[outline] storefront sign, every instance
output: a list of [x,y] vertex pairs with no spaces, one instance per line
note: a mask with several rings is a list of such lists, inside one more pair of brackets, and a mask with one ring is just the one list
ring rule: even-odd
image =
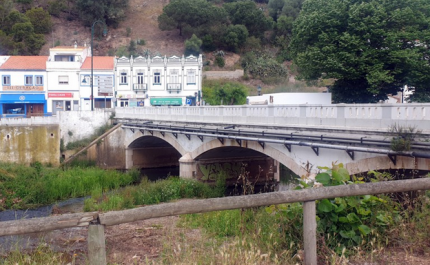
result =
[[3,86],[3,91],[43,91],[43,86]]
[[154,106],[168,106],[166,105],[175,106],[181,106],[182,104],[182,98],[151,98],[150,100],[150,104]]
[[51,98],[73,98],[73,93],[48,93],[48,97]]

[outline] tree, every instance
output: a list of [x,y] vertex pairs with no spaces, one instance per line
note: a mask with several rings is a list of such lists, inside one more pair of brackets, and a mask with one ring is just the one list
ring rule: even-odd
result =
[[93,22],[97,20],[101,20],[106,23],[107,26],[111,26],[116,28],[119,24],[126,16],[126,11],[128,7],[128,0],[99,0],[95,1],[91,0],[76,0],[76,7],[83,23],[87,26],[92,26]]
[[241,1],[237,2],[227,3],[223,5],[229,16],[231,23],[235,25],[240,24],[245,26],[251,35],[259,38],[263,37],[265,31],[270,30],[273,25],[273,21],[270,17],[268,18],[264,15],[263,11],[258,8],[255,2],[249,1]]
[[237,52],[238,49],[244,45],[247,39],[249,34],[248,31],[244,25],[229,25],[226,30],[224,37],[224,45],[225,45],[227,49],[232,51]]
[[30,21],[33,25],[35,33],[46,34],[50,32],[52,27],[51,17],[50,17],[49,13],[41,8],[33,8],[31,9],[26,11],[26,15],[30,20]]
[[163,13],[158,18],[159,28],[162,30],[168,30],[179,29],[179,35],[182,36],[184,27],[189,27],[196,28],[204,25],[208,27],[213,24],[226,22],[226,14],[224,10],[211,4],[205,0],[173,0],[163,8]]
[[276,21],[280,15],[285,4],[285,0],[271,0],[268,2],[269,14],[269,15]]
[[213,105],[242,105],[246,103],[246,99],[248,92],[247,87],[242,84],[236,82],[224,81],[216,81],[212,80],[210,81],[206,81],[203,85],[203,97],[206,103]]
[[430,43],[430,29],[429,25],[430,5],[425,0],[376,0],[372,1],[340,0],[325,1],[321,0],[309,0],[303,3],[303,8],[298,18],[294,23],[293,36],[290,47],[294,62],[298,66],[301,78],[311,80],[323,77],[336,79],[331,91],[335,102],[355,103],[370,102],[376,102],[386,99],[388,94],[395,94],[404,85],[411,81],[413,73],[429,73],[430,68],[428,59],[424,59]]
[[187,56],[192,54],[193,55],[197,57],[200,52],[200,48],[203,42],[194,34],[193,34],[191,38],[185,41],[185,55]]
[[281,15],[285,15],[285,16],[293,18],[294,21],[299,15],[300,11],[301,11],[304,0],[284,0],[285,2],[284,7],[283,5]]
[[6,18],[13,9],[13,4],[12,0],[0,0],[0,26]]

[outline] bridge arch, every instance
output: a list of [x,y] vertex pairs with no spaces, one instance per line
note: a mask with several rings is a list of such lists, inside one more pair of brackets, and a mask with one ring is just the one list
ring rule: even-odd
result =
[[[161,133],[155,132],[152,134],[146,131],[145,132],[137,131],[132,133],[125,144],[126,150],[126,169],[138,168],[145,174],[150,174],[149,171],[154,171],[155,168],[160,169],[155,173],[163,176],[147,176],[151,179],[157,179],[160,177],[165,177],[169,172],[173,174],[179,174],[179,170],[178,170],[180,158],[187,152],[177,139],[173,135],[165,134],[164,137]],[[163,168],[166,170],[161,170]]]
[[264,149],[258,142],[252,141],[242,141],[240,146],[235,140],[227,139],[224,140],[224,143],[222,143],[217,139],[215,139],[210,141],[203,143],[197,148],[190,153],[190,158],[194,159],[198,159],[204,154],[211,151],[219,148],[232,147],[244,148],[252,150],[262,154],[271,158],[287,167],[296,174],[300,176],[303,175],[308,175],[307,171],[293,159],[285,153],[275,148],[270,145],[265,145]]

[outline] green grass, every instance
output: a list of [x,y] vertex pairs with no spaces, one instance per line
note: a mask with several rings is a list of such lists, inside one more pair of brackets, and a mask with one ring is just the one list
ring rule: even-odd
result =
[[43,265],[73,264],[75,264],[76,254],[70,255],[65,253],[55,252],[44,244],[40,244],[36,249],[28,253],[17,250],[8,253],[8,255],[4,257],[0,257],[0,264],[7,265],[34,265],[38,264]]
[[101,187],[95,187],[92,191],[92,197],[86,200],[84,204],[84,211],[107,211],[133,208],[137,206],[149,205],[176,200],[184,198],[204,198],[219,197],[223,196],[225,189],[225,183],[221,181],[214,187],[208,185],[195,180],[179,178],[180,177],[170,177],[169,179],[152,182],[145,179],[137,186],[130,186],[120,190],[115,191],[111,193],[103,193]]
[[86,168],[78,167],[70,167],[63,170],[59,168],[45,167],[39,163],[35,163],[29,167],[24,165],[0,163],[0,210],[13,209],[25,209],[32,208],[43,205],[48,205],[64,199],[86,196],[90,195],[93,190],[98,187],[105,191],[116,189],[123,186],[129,185],[137,181],[139,177],[139,171],[131,171],[127,173],[123,173],[112,170],[104,170],[93,167]]

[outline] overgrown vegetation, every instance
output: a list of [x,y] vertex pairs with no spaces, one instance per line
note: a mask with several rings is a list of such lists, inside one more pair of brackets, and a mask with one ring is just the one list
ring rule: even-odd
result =
[[100,189],[104,192],[134,183],[139,180],[139,173],[135,171],[127,173],[122,173],[112,170],[104,170],[92,167],[88,168],[76,167],[71,167],[64,170],[45,166],[40,163],[35,162],[30,167],[22,165],[6,163],[0,163],[0,210],[13,209],[23,209],[32,208],[43,205],[48,205],[64,199],[88,196],[96,188]]
[[411,146],[413,142],[421,132],[422,131],[418,130],[415,126],[402,126],[397,123],[389,127],[389,132],[394,135],[392,139],[391,140],[391,149],[394,151],[409,151],[411,150]]
[[238,82],[222,80],[204,80],[203,87],[203,98],[208,104],[213,105],[242,105],[246,103],[246,98],[248,94],[248,88],[244,85]]
[[[94,133],[90,136],[81,140],[73,141],[68,142],[64,149],[62,150],[70,150],[79,149],[83,148],[87,146],[93,141],[113,127],[113,126],[109,124],[106,124],[96,129]],[[60,144],[60,149],[62,149],[61,146],[61,141]]]
[[266,53],[259,51],[253,51],[245,54],[241,61],[241,64],[246,74],[251,74],[253,78],[260,79],[267,84],[272,84],[284,82],[286,81],[288,77],[287,70],[282,64],[278,62],[270,55]]
[[156,204],[184,198],[200,198],[223,197],[225,189],[225,184],[222,180],[217,183],[215,187],[212,187],[196,180],[186,179],[175,177],[171,177],[165,180],[161,180],[154,182],[149,182],[146,178],[137,186],[133,186],[107,194],[103,192],[102,187],[95,187],[91,193],[91,198],[85,200],[84,211],[107,211],[133,208],[137,206]]
[[[429,250],[430,241],[427,235],[430,231],[427,223],[430,218],[430,202],[428,193],[420,197],[417,208],[402,210],[397,203],[385,195],[371,196],[358,196],[328,199],[317,201],[318,247],[318,264],[342,264],[355,255],[372,255],[388,246],[408,245],[408,251],[415,251],[423,253]],[[303,212],[301,203],[295,203],[244,210],[235,210],[182,216],[181,225],[190,228],[202,228],[205,232],[203,241],[211,239],[211,243],[207,249],[198,253],[222,253],[226,250],[221,246],[242,244],[245,253],[252,246],[254,251],[267,258],[266,262],[276,264],[290,264],[300,262],[297,257],[303,257],[302,228],[303,223],[302,216]],[[301,181],[302,188],[311,188],[315,186],[323,186],[344,185],[356,183],[362,183],[363,179],[352,176],[339,164],[329,168],[321,168],[326,171],[316,176],[315,182],[309,182]],[[203,260],[204,254],[199,255],[194,252],[180,255],[166,255],[170,262],[177,263],[183,262],[187,255],[196,256],[193,260]],[[404,244],[412,239],[411,233],[417,233],[417,243]],[[202,263],[207,265],[223,256],[214,254],[213,259]],[[239,256],[239,249],[229,253],[233,257]],[[411,232],[398,227],[413,228]]]
[[18,265],[16,264],[25,265],[36,265],[34,264],[47,265],[70,264],[75,264],[76,254],[72,256],[62,253],[56,252],[44,244],[40,244],[35,250],[30,253],[22,252],[24,251],[15,250],[11,252],[6,256],[0,256],[0,263],[4,265]]

